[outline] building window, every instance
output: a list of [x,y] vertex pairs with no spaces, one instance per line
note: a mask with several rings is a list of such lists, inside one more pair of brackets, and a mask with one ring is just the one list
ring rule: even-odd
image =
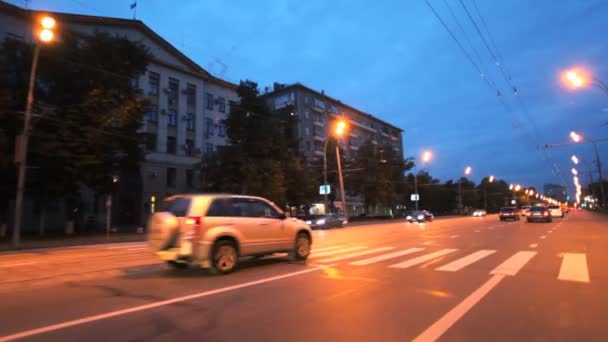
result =
[[174,137],[167,137],[167,141],[166,152],[168,153],[175,154],[176,152],[176,144],[177,146],[176,138]]
[[313,136],[317,136],[317,126],[315,125],[313,125]]
[[219,112],[225,113],[226,109],[226,103],[224,98],[222,97],[218,97],[218,101],[219,109],[218,107]]
[[209,110],[213,110],[214,106],[214,102],[213,104],[214,99],[213,94],[209,93],[206,93],[206,108]]
[[188,130],[194,130],[195,122],[195,118],[194,113],[187,113],[186,116],[186,126]]
[[159,85],[160,75],[157,73],[151,73],[153,72],[149,73],[148,82],[148,95],[151,97],[157,97],[159,92]]
[[145,142],[146,150],[149,151],[156,151],[157,147],[157,134],[147,133],[145,135]]
[[221,120],[219,125],[218,128],[218,136],[223,137],[225,137],[225,126],[226,128],[225,122],[226,122],[225,120]]
[[192,139],[186,139],[185,142],[184,147],[185,153],[187,156],[191,156],[193,155],[194,147],[194,143]]
[[314,148],[316,151],[320,151],[323,152],[324,145],[325,144],[319,141],[315,140],[314,143]]
[[187,93],[186,98],[186,102],[188,106],[195,107],[196,103],[196,86],[188,83],[186,91]]
[[171,126],[177,126],[177,110],[173,108],[168,110],[168,125]]
[[212,153],[214,148],[213,145],[214,144],[208,143],[205,144],[206,152],[207,153]]
[[306,151],[310,151],[309,152],[311,151],[311,146],[310,141],[306,141]]
[[208,136],[213,136],[213,120],[210,118],[206,118],[205,121],[205,135]]
[[309,111],[305,111],[305,119],[309,119]]
[[168,105],[171,109],[171,107],[178,108],[178,100],[179,86],[179,82],[175,79],[170,79],[169,81],[168,96]]
[[158,106],[154,104],[149,104],[151,105],[148,105],[146,114],[145,115],[146,120],[152,122],[157,122],[158,120]]
[[175,187],[176,185],[176,168],[167,168],[167,177],[166,182],[168,187]]
[[186,171],[185,169],[185,173],[186,185],[189,187],[193,187],[193,170],[189,169],[187,169]]
[[305,133],[307,137],[308,136],[310,135],[310,130],[307,126],[305,129]]

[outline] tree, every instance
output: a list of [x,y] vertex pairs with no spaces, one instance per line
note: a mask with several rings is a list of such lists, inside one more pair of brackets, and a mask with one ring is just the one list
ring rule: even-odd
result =
[[[67,208],[72,209],[77,203],[79,185],[83,184],[101,193],[110,191],[113,173],[132,175],[139,173],[139,164],[143,156],[140,146],[138,132],[146,105],[139,91],[133,86],[133,80],[145,72],[150,56],[145,46],[122,37],[97,32],[91,36],[75,35],[66,30],[62,40],[41,49],[35,92],[35,99],[28,151],[28,164],[35,167],[36,172],[29,172],[26,186],[28,195],[40,202],[45,202],[50,198],[60,197],[68,202]],[[13,40],[5,40],[0,51],[3,80],[0,84],[0,100],[3,109],[0,113],[0,136],[11,145],[6,149],[13,156],[15,136],[21,132],[27,84],[32,56],[32,46]],[[3,193],[13,199],[14,176],[0,180]],[[15,174],[15,166],[0,159],[0,174]]]

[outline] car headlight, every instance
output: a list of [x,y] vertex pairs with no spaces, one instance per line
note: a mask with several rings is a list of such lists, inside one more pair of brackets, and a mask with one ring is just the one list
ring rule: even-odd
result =
[[318,225],[322,225],[326,223],[326,220],[324,219],[320,219],[316,221],[317,226]]
[[424,219],[424,215],[418,215],[417,219],[418,217],[418,220],[423,220]]
[[304,222],[307,224],[310,225],[312,224],[312,221],[310,220],[308,220]]
[[409,214],[406,218],[407,220],[411,220],[412,218],[411,214],[410,216]]

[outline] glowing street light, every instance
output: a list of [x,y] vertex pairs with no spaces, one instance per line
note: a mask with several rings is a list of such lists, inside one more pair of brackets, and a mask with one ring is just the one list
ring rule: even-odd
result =
[[529,195],[532,196],[533,196],[535,192],[534,191],[533,189],[529,189]]
[[571,171],[573,175],[578,175],[578,172],[576,168],[572,168]]
[[54,38],[54,33],[53,29],[55,28],[56,24],[56,22],[54,18],[49,16],[44,16],[40,22],[41,27],[42,25],[42,30],[40,30],[39,35],[39,39],[43,42],[47,43],[52,41]]
[[520,186],[519,184],[515,186],[515,191],[517,192],[521,190],[521,184]]
[[576,132],[572,131],[569,134],[569,135],[572,141],[576,143],[581,142],[583,138],[581,134],[580,134]]
[[347,129],[348,125],[348,124],[345,119],[341,119],[336,122],[335,127],[334,133],[336,137],[342,137],[345,133]]
[[563,73],[563,76],[562,76],[564,80],[567,84],[568,85],[573,88],[580,88],[586,85],[586,77],[579,71],[571,69]]
[[[324,153],[324,185],[328,185],[327,178],[327,148],[329,140],[329,135],[333,133],[333,134],[336,139],[341,138],[347,133],[348,127],[348,121],[344,118],[340,118],[334,122],[333,131],[328,131],[328,135],[325,140]],[[347,217],[347,211],[345,194],[344,189],[344,184],[341,165],[341,161],[339,148],[339,144],[337,142],[336,147],[336,157],[338,169],[339,179],[342,201],[342,205],[344,216]],[[328,206],[328,197],[326,192],[324,201],[326,211]]]
[[509,185],[509,190],[514,190],[514,185],[512,184]]
[[465,169],[464,174],[466,175],[470,175],[472,171],[472,168],[469,166],[468,165]]
[[422,158],[421,158],[423,163],[429,162],[432,159],[433,155],[431,151],[427,150],[422,153]]
[[493,182],[495,178],[493,175],[491,175],[488,180],[489,183],[493,183]]
[[576,155],[572,155],[571,158],[572,162],[576,165],[580,164],[579,163],[579,160],[577,156]]

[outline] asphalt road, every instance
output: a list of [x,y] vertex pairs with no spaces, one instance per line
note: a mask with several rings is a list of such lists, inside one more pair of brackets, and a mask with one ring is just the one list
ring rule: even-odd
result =
[[391,223],[369,225],[315,232],[312,256],[306,263],[291,263],[281,256],[260,260],[244,260],[237,271],[227,276],[211,276],[199,269],[171,270],[157,260],[143,243],[132,243],[40,250],[0,254],[0,341],[19,339],[37,341],[166,341],[185,340],[208,341],[401,341],[405,340],[486,341],[607,341],[608,285],[608,216],[574,211],[568,217],[548,223],[499,222],[496,216],[445,219],[425,224]]

